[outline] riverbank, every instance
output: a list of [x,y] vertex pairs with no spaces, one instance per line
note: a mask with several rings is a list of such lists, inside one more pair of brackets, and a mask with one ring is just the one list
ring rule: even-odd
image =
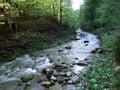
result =
[[[0,35],[0,59],[1,59],[0,61],[1,63],[5,61],[9,61],[14,59],[18,56],[20,56],[26,53],[29,53],[39,49],[40,50],[46,49],[52,47],[54,44],[54,46],[59,45],[63,43],[67,42],[74,39],[74,31],[69,29],[68,28],[68,27],[61,26],[61,27],[57,24],[50,26],[51,25],[45,26],[38,25],[34,24],[36,25],[31,25],[29,26],[23,23],[24,24],[20,24],[25,26],[21,26],[17,33],[12,33],[10,32],[9,34],[9,30],[5,29],[5,30],[0,32],[3,32]],[[29,29],[31,28],[31,30],[27,30]],[[49,28],[49,29],[46,28],[50,27]],[[29,23],[30,25],[30,22]]]
[[120,85],[119,83],[120,77],[119,79],[120,75],[119,74],[115,75],[114,67],[113,64],[115,61],[115,57],[113,53],[114,53],[113,49],[114,45],[114,41],[115,41],[117,36],[118,36],[120,32],[119,30],[117,31],[110,31],[106,32],[102,31],[96,31],[93,33],[97,33],[100,37],[102,42],[101,49],[102,47],[102,52],[99,54],[95,55],[95,57],[91,59],[92,62],[91,63],[88,67],[88,70],[84,73],[82,75],[82,80],[86,82],[83,87],[84,88],[79,90],[86,90],[84,89],[93,90],[105,90],[103,89],[112,90],[118,90],[120,89]]

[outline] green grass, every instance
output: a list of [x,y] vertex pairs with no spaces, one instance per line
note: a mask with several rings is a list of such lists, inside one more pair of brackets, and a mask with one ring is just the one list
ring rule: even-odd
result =
[[82,75],[85,77],[81,77],[83,78],[81,79],[85,81],[85,85],[84,85],[83,89],[80,90],[87,90],[85,89],[92,90],[105,90],[103,89],[109,90],[111,89],[113,76],[114,73],[113,72],[112,61],[113,63],[113,55],[110,53],[106,52],[106,53],[100,55],[96,55],[91,61],[92,63],[88,66],[88,70]]

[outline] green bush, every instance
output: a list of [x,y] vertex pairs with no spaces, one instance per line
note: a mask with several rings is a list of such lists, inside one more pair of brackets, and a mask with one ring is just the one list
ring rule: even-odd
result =
[[113,90],[120,90],[120,74],[118,74],[113,80]]
[[115,41],[113,45],[113,50],[115,58],[116,61],[120,61],[120,36],[118,36]]

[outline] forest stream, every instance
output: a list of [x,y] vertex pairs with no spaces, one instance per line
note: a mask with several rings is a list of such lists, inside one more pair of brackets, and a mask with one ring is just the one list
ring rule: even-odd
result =
[[76,30],[76,40],[71,41],[62,45],[57,45],[59,46],[54,47],[44,50],[40,51],[36,51],[31,54],[26,54],[22,56],[18,57],[14,60],[9,62],[3,63],[0,66],[0,90],[76,90],[76,88],[81,88],[83,83],[80,79],[81,75],[80,73],[85,71],[87,67],[87,66],[90,62],[90,58],[95,54],[91,52],[93,52],[98,49],[99,49],[100,45],[100,40],[96,37],[98,36],[82,31],[81,29],[77,29],[79,30]]

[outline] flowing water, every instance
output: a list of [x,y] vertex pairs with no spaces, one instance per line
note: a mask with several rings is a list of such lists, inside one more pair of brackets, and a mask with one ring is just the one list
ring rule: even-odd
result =
[[16,59],[10,62],[7,62],[0,65],[0,90],[75,90],[77,86],[79,89],[81,85],[80,78],[80,72],[85,69],[85,68],[90,62],[89,58],[94,54],[90,53],[94,50],[99,48],[99,44],[100,42],[97,37],[97,36],[83,31],[80,29],[79,28],[76,32],[76,40],[74,40],[70,42],[48,49],[40,51],[33,52],[31,55],[27,54],[24,55],[16,58]]

